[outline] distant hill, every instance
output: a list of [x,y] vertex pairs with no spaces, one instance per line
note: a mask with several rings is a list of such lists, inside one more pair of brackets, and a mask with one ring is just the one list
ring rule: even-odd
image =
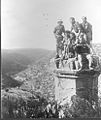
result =
[[16,86],[15,87],[20,85],[20,83],[19,83],[20,81],[17,81],[13,78],[11,76],[19,73],[23,71],[29,67],[30,66],[34,65],[35,64],[39,64],[40,66],[40,63],[48,63],[51,58],[54,57],[55,53],[56,52],[52,51],[41,49],[16,49],[12,50],[2,50],[1,53],[1,63],[2,79],[2,84],[3,82],[2,87],[4,88],[8,87],[12,87]]
[[43,49],[16,49],[18,50],[14,50],[14,52],[19,53],[22,55],[26,56],[30,61],[32,63],[34,63],[39,60],[43,58],[44,58],[48,57],[49,58],[48,56],[50,56],[54,54],[54,51]]
[[46,58],[47,61],[50,57],[54,56],[54,51],[52,51],[41,49],[15,49],[13,50],[2,50],[1,53],[2,53],[1,56],[1,60],[2,72],[4,73],[11,74],[15,74],[27,68],[28,65],[35,64],[33,63],[43,60],[44,62]]
[[[39,90],[43,92],[46,97],[47,95],[48,94],[52,94],[51,97],[53,94],[54,88],[54,76],[52,74],[52,67],[53,69],[55,68],[55,64],[54,63],[50,63],[50,59],[54,57],[55,55],[55,51],[46,50],[42,49],[15,49],[13,50],[2,50],[2,71],[3,85],[6,87],[10,87],[15,86],[20,82],[22,81],[24,83],[21,85],[21,89],[29,89],[30,86],[33,86],[35,90]],[[94,44],[94,48],[97,54],[101,55],[101,44]],[[13,79],[12,77],[13,74]],[[17,81],[18,83],[15,82]],[[13,84],[14,82],[14,86]]]
[[[49,59],[53,58],[55,55],[55,51],[48,50],[42,49],[10,49],[12,50],[8,49],[2,49],[1,52],[1,63],[2,71],[3,73],[12,74],[10,75],[15,74],[24,70],[29,66],[27,65],[31,65],[41,62],[45,62],[49,61]],[[101,56],[101,44],[94,44],[94,46],[96,53],[100,54],[98,55]]]

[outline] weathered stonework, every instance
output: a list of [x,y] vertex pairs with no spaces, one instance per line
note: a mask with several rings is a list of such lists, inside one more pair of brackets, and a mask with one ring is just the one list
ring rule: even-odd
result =
[[59,102],[64,101],[62,100],[69,99],[70,101],[71,96],[76,94],[82,98],[84,98],[88,100],[90,103],[93,99],[93,101],[97,102],[98,98],[98,79],[99,73],[98,71],[90,70],[74,71],[68,71],[59,69],[55,71],[55,100],[57,100]]

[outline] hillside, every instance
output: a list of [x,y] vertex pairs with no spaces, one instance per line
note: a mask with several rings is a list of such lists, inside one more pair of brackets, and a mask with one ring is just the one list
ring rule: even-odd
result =
[[3,74],[1,79],[2,89],[7,88],[12,88],[21,86],[23,83],[23,82],[15,80],[15,79],[8,75],[5,75]]
[[55,98],[54,97],[54,86],[55,88],[54,84],[55,86],[54,81],[54,76],[52,72],[49,68],[49,63],[46,63],[46,64],[42,62],[42,63],[40,62],[36,64],[32,66],[31,66],[27,69],[15,75],[14,74],[14,79],[18,81],[23,81],[21,82],[25,83],[20,86],[20,89],[26,90],[30,88],[29,87],[34,89],[36,91],[41,91],[41,92],[44,96],[45,97],[49,99]]
[[[28,74],[30,67],[37,64],[39,66],[43,64],[44,65],[45,63],[49,63],[49,61],[54,55],[54,51],[52,51],[41,49],[17,49],[15,50],[2,50],[2,55],[1,59],[2,58],[1,62],[2,70],[2,82],[3,88],[17,86],[18,82],[17,84],[18,81],[20,82],[19,80],[17,81],[12,77],[10,76],[16,75],[21,72],[22,73],[24,72],[22,71],[27,71]],[[33,77],[35,73],[33,71]],[[40,67],[38,68],[39,70],[40,68]],[[30,74],[29,77],[30,79]],[[35,67],[37,68],[37,66]]]
[[35,62],[37,62],[41,60],[42,61],[43,59],[43,61],[47,60],[52,56],[54,55],[54,51],[45,50],[41,49],[15,49],[17,50],[13,49],[15,50],[2,50],[1,53],[1,59],[2,73],[7,74],[5,73],[10,74],[15,74],[22,71],[28,67],[28,65],[35,64]]
[[[10,101],[10,106],[11,104],[14,110],[13,102],[15,103],[18,108],[18,103],[22,104],[23,102],[27,101],[27,105],[26,105],[28,108],[26,111],[31,112],[34,110],[30,111],[29,108],[31,108],[31,109],[36,108],[34,109],[38,108],[39,104],[40,104],[40,98],[39,100],[37,99],[41,96],[43,97],[45,101],[54,101],[54,96],[55,98],[54,92],[55,94],[55,89],[54,78],[53,69],[55,69],[55,64],[50,62],[50,59],[54,57],[55,56],[55,52],[54,51],[50,51],[37,49],[33,50],[32,49],[30,50],[13,50],[3,51],[2,54],[2,89],[3,87],[2,94],[2,100],[4,104],[5,105],[7,102],[8,100],[8,104]],[[95,50],[97,54],[101,55],[101,45],[94,45]],[[101,75],[99,78],[99,95],[101,98]],[[32,105],[36,105],[36,99],[38,100],[37,103],[38,106],[34,107],[36,106],[31,107],[33,102],[35,103]],[[4,106],[3,107],[7,110],[7,106]],[[31,105],[29,107],[29,100]],[[42,101],[41,103],[41,107],[39,107],[40,109],[42,106]],[[22,107],[24,106],[22,105],[21,105]],[[9,109],[11,108],[9,107],[8,107]],[[34,95],[34,100],[33,98]],[[5,115],[5,110],[4,113]],[[20,100],[21,98],[21,102]],[[21,107],[20,109],[22,109]],[[24,113],[23,111],[22,113]],[[31,114],[32,116],[32,113]],[[36,114],[37,116],[37,113]]]

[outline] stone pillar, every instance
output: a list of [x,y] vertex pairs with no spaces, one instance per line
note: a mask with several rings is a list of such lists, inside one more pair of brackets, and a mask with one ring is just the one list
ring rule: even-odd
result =
[[76,94],[82,98],[84,98],[88,100],[90,103],[93,99],[96,103],[98,100],[98,76],[99,76],[98,72],[93,70],[79,71],[67,71],[59,69],[55,71],[55,100],[57,100],[59,102],[65,100],[66,98],[70,99],[72,95]]
[[75,86],[76,88],[76,83],[75,78],[76,80],[75,76],[65,75],[56,74],[55,79],[55,100],[57,100],[59,102],[65,100],[66,98],[70,99],[72,95],[76,94],[76,90]]

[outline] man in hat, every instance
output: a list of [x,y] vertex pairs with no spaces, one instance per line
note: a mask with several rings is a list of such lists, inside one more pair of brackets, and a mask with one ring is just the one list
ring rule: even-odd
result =
[[95,54],[95,52],[92,46],[92,25],[88,22],[86,17],[84,16],[82,17],[82,21],[81,25],[83,29],[83,33],[85,34],[85,38],[87,43],[91,49],[93,51],[91,52]]
[[[65,29],[63,23],[63,22],[60,18],[57,23],[59,24],[55,27],[54,32],[54,33],[56,40],[56,56],[59,55],[61,54],[62,56],[62,50],[64,49],[63,42],[63,34],[65,34]],[[59,53],[60,51],[60,54]]]

